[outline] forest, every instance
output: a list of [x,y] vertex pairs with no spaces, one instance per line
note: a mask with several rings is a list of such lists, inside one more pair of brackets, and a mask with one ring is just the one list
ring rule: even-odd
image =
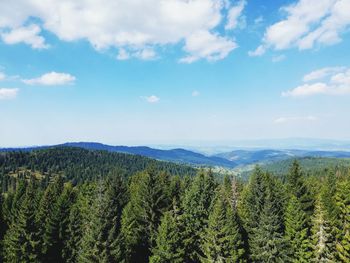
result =
[[272,174],[257,166],[248,181],[233,177],[218,178],[211,170],[196,169],[137,156],[69,148],[60,148],[29,152],[0,153],[0,172],[2,188],[0,217],[1,261],[6,263],[73,262],[85,263],[100,262],[151,263],[181,262],[350,262],[350,170],[331,168],[315,173],[305,173],[297,160],[290,165],[286,174]]

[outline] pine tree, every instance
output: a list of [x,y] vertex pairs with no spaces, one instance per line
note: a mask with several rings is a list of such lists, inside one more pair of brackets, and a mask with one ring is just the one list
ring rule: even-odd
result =
[[345,181],[339,184],[338,189],[336,196],[336,204],[338,208],[339,212],[339,222],[338,229],[339,235],[336,246],[336,251],[337,251],[336,255],[338,262],[350,262],[350,181]]
[[166,212],[162,218],[161,223],[158,229],[155,248],[152,250],[153,254],[149,261],[152,263],[179,263],[184,262],[184,253],[182,245],[181,235],[182,227],[182,223],[180,219],[179,210],[176,205],[176,201],[174,201],[174,206],[172,211]]
[[284,237],[283,213],[284,197],[281,193],[283,189],[282,184],[269,174],[264,172],[259,168],[256,168],[246,188],[242,193],[242,200],[239,206],[240,214],[244,223],[244,226],[248,234],[249,252],[251,260],[259,262],[268,262],[274,259],[277,262],[285,260],[286,250],[286,243]]
[[42,254],[41,257],[43,261],[48,262],[52,260],[51,255],[48,254],[51,245],[55,243],[58,233],[58,227],[54,222],[53,224],[56,206],[59,198],[63,190],[63,178],[60,176],[56,176],[46,189],[42,198],[40,204],[36,218],[36,224],[38,225],[39,235],[41,239],[40,244],[41,248],[40,249]]
[[292,262],[304,262],[306,263],[310,261],[311,255],[311,246],[310,241],[308,237],[308,229],[305,212],[302,210],[301,205],[297,198],[293,195],[291,195],[286,209],[285,218],[285,236],[288,243],[289,243],[290,251],[289,255]]
[[318,262],[323,263],[330,262],[334,262],[334,260],[331,249],[332,244],[331,229],[329,223],[326,218],[326,214],[325,209],[322,202],[321,203],[321,198],[317,198],[315,206],[315,212],[312,218],[313,225],[311,230],[312,234],[313,256],[313,262]]
[[46,237],[46,252],[45,259],[49,262],[65,262],[65,258],[63,257],[63,253],[64,245],[69,238],[68,233],[69,214],[76,197],[75,192],[72,186],[69,182],[65,187],[61,195],[59,196],[55,206],[52,212],[52,216],[49,217],[47,222]]
[[202,244],[202,234],[207,225],[210,207],[215,193],[216,185],[212,173],[204,173],[202,170],[194,179],[190,187],[185,194],[182,205],[183,211],[183,219],[184,223],[183,240],[185,252],[185,262],[198,262],[202,256],[201,242]]
[[279,200],[277,200],[278,197],[274,196],[274,188],[270,189],[271,185],[266,189],[264,204],[260,216],[259,221],[259,225],[252,229],[250,240],[251,257],[254,262],[285,262],[289,259],[287,257],[286,246],[286,242],[284,238],[283,233],[282,225],[283,219],[281,213],[281,208],[278,204]]
[[13,263],[13,262],[24,263],[33,263],[40,262],[39,255],[40,257],[38,246],[40,241],[38,235],[38,230],[35,224],[35,215],[37,207],[37,203],[36,188],[33,182],[30,182],[26,189],[25,193],[19,205],[19,210],[17,214],[17,218],[15,220],[11,225],[5,236],[4,241],[4,262]]
[[147,171],[138,174],[131,179],[130,190],[130,200],[123,211],[122,220],[122,229],[121,229],[125,247],[126,258],[128,262],[147,262],[151,253],[151,249],[155,244],[157,231],[162,215],[169,207],[170,200],[168,200],[168,189],[163,188],[169,183],[164,182],[164,178],[162,174],[158,173],[152,169],[148,169]]
[[203,233],[203,239],[202,248],[204,256],[201,259],[202,262],[244,262],[244,252],[242,236],[241,235],[237,212],[233,208],[227,195],[227,190],[224,185],[222,190],[218,192],[211,212],[209,216],[208,225]]
[[301,205],[302,209],[306,214],[307,218],[307,222],[310,226],[310,219],[313,213],[314,207],[314,201],[311,194],[308,189],[305,183],[304,179],[304,175],[299,163],[296,159],[290,168],[290,170],[288,176],[287,175],[288,186],[290,193],[294,195],[299,201]]

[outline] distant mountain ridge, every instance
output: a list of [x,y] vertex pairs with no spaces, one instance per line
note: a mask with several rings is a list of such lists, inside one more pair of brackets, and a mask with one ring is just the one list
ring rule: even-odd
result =
[[143,156],[159,160],[196,166],[216,166],[228,168],[234,168],[240,166],[255,164],[263,164],[286,160],[293,158],[314,157],[337,158],[350,158],[350,152],[342,151],[323,151],[301,150],[276,150],[272,149],[258,150],[236,150],[209,156],[199,153],[181,148],[166,150],[157,149],[144,146],[113,146],[99,143],[89,142],[71,142],[58,145],[50,146],[43,146],[23,148],[8,148],[0,149],[0,151],[29,151],[54,147],[76,147],[91,150],[103,150],[113,152],[124,153]]

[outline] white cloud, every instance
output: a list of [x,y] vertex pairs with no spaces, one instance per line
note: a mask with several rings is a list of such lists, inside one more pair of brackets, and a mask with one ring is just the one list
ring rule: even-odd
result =
[[345,32],[350,26],[350,0],[300,0],[293,4],[282,8],[282,11],[286,14],[286,18],[268,27],[265,32],[262,45],[266,48],[272,47],[277,50],[281,50],[289,48],[296,47],[301,50],[313,48],[316,44],[331,45],[341,41],[341,34]]
[[0,81],[1,81],[5,80],[6,76],[4,73],[0,72]]
[[253,57],[258,56],[262,56],[266,51],[266,50],[265,46],[261,45],[259,46],[253,51],[249,51],[248,54],[249,56]]
[[117,57],[118,60],[127,60],[132,58],[136,58],[142,60],[153,60],[157,58],[157,54],[153,48],[147,48],[131,51],[133,50],[127,50],[123,48],[120,48]]
[[46,43],[45,45],[45,39],[41,36],[39,35],[41,31],[40,27],[38,25],[32,24],[28,26],[19,27],[11,29],[9,32],[1,33],[1,37],[3,41],[7,44],[15,44],[22,43],[22,42],[29,45],[34,49],[44,49],[49,47]]
[[[6,30],[13,34],[20,29],[31,32],[25,37],[13,37],[12,42],[24,42],[35,48],[46,47],[44,40],[39,34],[41,29],[48,31],[64,41],[88,40],[97,50],[114,48],[134,51],[140,59],[153,59],[155,55],[153,48],[186,43],[184,49],[193,60],[202,59],[214,60],[224,58],[236,46],[234,41],[219,33],[218,28],[223,24],[225,15],[231,7],[227,0],[145,0],[141,1],[129,0],[63,0],[59,1],[53,0],[40,1],[34,0],[20,0],[16,1],[0,1],[0,30]],[[207,52],[198,51],[198,48],[191,48],[191,44],[197,36],[199,41],[210,41],[201,45],[209,48],[199,48]],[[31,18],[40,20],[41,24],[32,24],[26,28],[28,21],[36,21]],[[120,50],[119,58],[126,59],[125,53]],[[230,28],[235,21],[232,14],[230,19],[231,23]],[[204,34],[211,36],[206,38],[200,37]]]
[[288,123],[293,122],[313,122],[318,120],[318,118],[312,115],[308,115],[310,116],[303,116],[285,117],[280,117],[274,120],[275,123],[280,124]]
[[154,95],[150,95],[152,96],[140,97],[142,98],[148,102],[149,103],[156,103],[160,101],[160,98]]
[[194,97],[198,97],[200,94],[200,92],[196,90],[195,89],[192,93],[193,98]]
[[246,1],[242,1],[244,0],[240,1],[235,5],[230,8],[228,12],[227,18],[228,20],[226,26],[225,24],[225,29],[227,30],[231,30],[236,28],[238,26],[239,22],[239,20],[241,17],[242,12],[246,4]]
[[16,98],[16,97],[18,93],[19,89],[15,88],[0,88],[0,100],[7,100]]
[[328,67],[313,71],[308,74],[304,76],[303,81],[306,82],[322,79],[334,73],[340,72],[344,70],[346,68],[342,67]]
[[233,49],[237,48],[237,44],[233,41],[227,38],[219,36],[220,35],[210,33],[207,31],[198,31],[187,38],[184,49],[189,55],[179,60],[182,63],[191,63],[198,60],[203,58],[212,61],[216,61],[225,58]]
[[328,95],[343,95],[350,94],[350,68],[337,67],[335,68],[326,68],[314,71],[304,76],[304,81],[318,80],[326,78],[323,82],[309,83],[304,84],[299,86],[295,88],[282,93],[282,96],[287,97],[306,97],[314,95],[321,95],[319,94]]
[[37,78],[30,79],[26,79],[22,80],[25,84],[32,85],[44,85],[48,86],[57,85],[65,85],[72,84],[76,79],[75,77],[67,73],[63,73],[51,72],[43,75]]

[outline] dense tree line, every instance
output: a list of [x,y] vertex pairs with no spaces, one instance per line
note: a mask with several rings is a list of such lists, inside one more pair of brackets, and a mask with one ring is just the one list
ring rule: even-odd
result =
[[47,186],[43,187],[39,179],[32,178],[16,179],[15,187],[2,194],[0,223],[1,255],[3,262],[129,262],[141,263],[146,262],[158,263],[173,262],[350,262],[350,175],[332,170],[327,171],[320,177],[305,176],[298,163],[294,161],[284,181],[257,167],[248,182],[242,182],[234,178],[227,177],[219,182],[211,172],[201,171],[194,177],[171,175],[167,172],[156,167],[150,167],[127,178],[118,170],[112,171],[105,177],[75,185],[59,175],[51,178]]
[[73,185],[87,181],[95,180],[100,177],[104,177],[113,171],[117,170],[127,177],[145,169],[149,166],[153,166],[159,170],[166,171],[173,175],[187,175],[192,176],[196,174],[196,170],[188,166],[155,160],[143,156],[118,153],[112,153],[105,151],[91,151],[75,147],[54,147],[46,149],[30,151],[0,152],[0,180],[6,182],[2,183],[3,191],[7,191],[7,187],[12,187],[14,182],[14,178],[6,175],[14,174],[21,177],[27,177],[31,174],[38,174],[45,177],[44,184],[48,182],[53,175],[62,174],[66,179],[71,181]]

